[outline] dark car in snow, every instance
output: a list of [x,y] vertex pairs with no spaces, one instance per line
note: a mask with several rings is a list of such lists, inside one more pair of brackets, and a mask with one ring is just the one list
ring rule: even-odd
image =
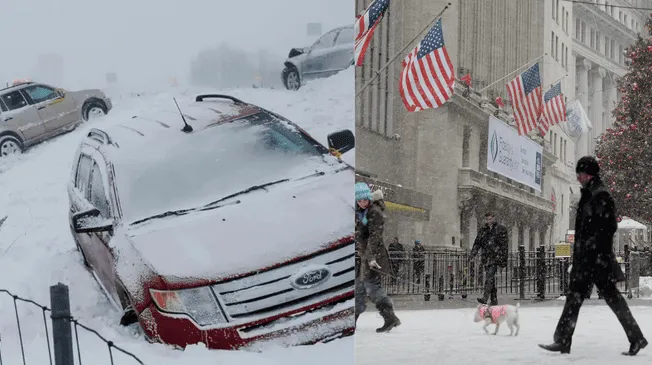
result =
[[312,46],[305,48],[293,48],[289,53],[288,58],[285,62],[285,67],[282,73],[282,79],[286,88],[290,90],[297,90],[307,81],[314,79],[328,77],[333,75],[353,65],[354,51],[354,30],[353,26],[345,26],[331,30],[320,37]]

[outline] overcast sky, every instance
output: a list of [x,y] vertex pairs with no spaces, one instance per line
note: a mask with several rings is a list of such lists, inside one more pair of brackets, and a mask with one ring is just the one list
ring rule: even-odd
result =
[[106,71],[117,72],[119,80],[129,79],[138,84],[154,83],[171,77],[186,78],[189,71],[189,64],[199,50],[224,42],[253,51],[264,47],[285,58],[291,47],[309,46],[315,38],[306,35],[306,23],[321,22],[323,32],[338,26],[352,24],[354,19],[354,1],[349,0],[84,0],[2,0],[2,11],[0,15],[0,32],[3,36],[0,48],[0,83],[22,77],[35,78],[38,55],[53,53],[62,55],[64,67],[64,87],[97,85],[104,88]]

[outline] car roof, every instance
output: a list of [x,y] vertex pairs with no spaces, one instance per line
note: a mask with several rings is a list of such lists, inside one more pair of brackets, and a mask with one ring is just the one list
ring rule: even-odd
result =
[[0,89],[0,93],[4,94],[10,92],[17,90],[19,90],[25,88],[26,86],[35,84],[35,82],[26,82],[15,85],[11,85],[7,87],[1,88]]
[[92,128],[86,136],[86,140],[93,140],[92,144],[100,143],[100,148],[111,149],[114,156],[119,158],[121,154],[133,154],[135,148],[139,149],[139,153],[148,153],[144,147],[149,143],[164,141],[171,143],[181,140],[195,133],[213,126],[230,122],[237,119],[262,112],[269,112],[264,109],[227,95],[210,94],[212,95],[198,95],[194,101],[182,100],[177,101],[187,123],[193,128],[193,132],[187,133],[180,131],[185,125],[172,97],[167,105],[157,105],[155,109],[135,115],[128,119],[106,127]]

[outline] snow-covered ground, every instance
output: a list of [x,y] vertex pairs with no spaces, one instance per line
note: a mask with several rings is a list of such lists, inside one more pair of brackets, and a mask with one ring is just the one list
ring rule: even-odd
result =
[[[351,337],[319,345],[289,348],[271,347],[263,352],[245,352],[209,351],[199,346],[192,346],[183,351],[173,350],[165,346],[148,344],[135,329],[117,326],[120,315],[99,290],[97,284],[83,267],[80,256],[76,251],[68,226],[68,200],[66,190],[74,153],[81,138],[90,127],[123,121],[156,104],[173,103],[172,97],[191,98],[205,90],[170,89],[159,93],[114,98],[115,108],[104,118],[85,124],[73,132],[37,146],[18,158],[0,163],[0,217],[9,216],[0,229],[0,288],[49,306],[49,286],[61,282],[70,286],[72,313],[80,322],[97,330],[105,337],[135,354],[147,364],[257,364],[353,364],[354,343]],[[334,131],[354,128],[354,96],[353,69],[330,78],[313,82],[297,91],[257,89],[219,90],[278,113],[298,124],[326,145],[326,134]],[[19,303],[23,339],[26,344],[27,364],[47,363],[47,348],[44,341],[43,318],[40,310]],[[12,297],[0,293],[0,356],[5,364],[22,363]],[[81,331],[80,340],[83,346],[82,357],[84,363],[110,364],[106,344]],[[128,365],[133,362],[116,354],[116,363]],[[348,163],[354,163],[352,150],[343,157]]]
[[[356,345],[356,365],[433,364],[441,365],[482,364],[554,365],[571,364],[575,365],[650,364],[652,360],[652,351],[649,347],[641,351],[636,357],[628,358],[620,355],[630,347],[624,332],[610,309],[606,306],[584,306],[581,311],[573,340],[573,346],[569,355],[546,352],[538,347],[538,343],[550,343],[558,319],[561,312],[561,307],[523,307],[519,308],[521,329],[518,336],[510,338],[508,327],[502,326],[497,336],[487,335],[482,331],[481,324],[473,322],[474,309],[407,311],[397,312],[403,324],[387,334],[377,334],[374,329],[382,325],[382,320],[376,312],[363,313],[359,319],[355,337]],[[635,317],[648,339],[652,337],[652,307],[637,306],[632,308]]]

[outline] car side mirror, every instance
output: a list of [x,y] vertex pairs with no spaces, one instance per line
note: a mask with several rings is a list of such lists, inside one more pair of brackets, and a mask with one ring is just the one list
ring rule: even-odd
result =
[[93,208],[76,213],[72,217],[72,222],[73,228],[76,233],[81,233],[104,232],[109,231],[113,229],[113,221],[110,219],[103,218],[97,208]]
[[66,93],[64,89],[57,89],[58,96],[62,98],[65,97]]
[[355,139],[354,135],[352,131],[347,129],[348,130],[343,130],[329,134],[327,137],[329,151],[334,155],[340,155],[345,153],[351,150],[355,147]]

